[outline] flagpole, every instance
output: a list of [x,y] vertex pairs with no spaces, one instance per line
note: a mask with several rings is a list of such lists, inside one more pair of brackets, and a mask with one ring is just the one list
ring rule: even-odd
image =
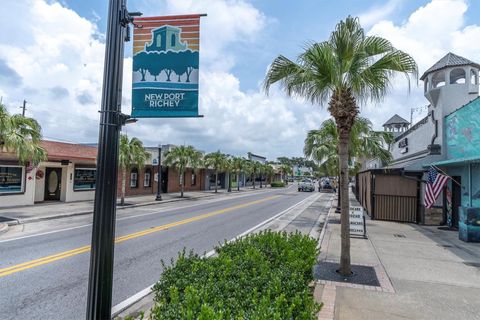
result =
[[435,165],[431,165],[431,167],[432,167],[443,173],[445,175],[449,177],[449,179],[450,179],[454,182],[459,186],[462,187],[462,186],[459,182],[454,179],[449,175],[445,172],[436,166]]

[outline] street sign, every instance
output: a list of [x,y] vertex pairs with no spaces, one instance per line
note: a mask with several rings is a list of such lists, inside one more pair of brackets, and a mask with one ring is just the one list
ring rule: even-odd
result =
[[366,237],[366,227],[363,207],[357,206],[351,206],[350,208],[349,215],[350,227],[349,225],[350,235]]
[[134,20],[132,86],[132,117],[137,118],[191,117],[199,117],[198,111],[199,47],[199,28],[201,15],[190,15],[169,16],[157,17],[141,17]]

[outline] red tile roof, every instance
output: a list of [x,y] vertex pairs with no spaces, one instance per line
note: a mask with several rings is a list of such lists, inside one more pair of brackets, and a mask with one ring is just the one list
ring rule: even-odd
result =
[[41,140],[40,145],[47,151],[49,160],[82,160],[95,161],[97,156],[97,148],[95,147],[88,146],[76,144],[59,142],[53,141]]

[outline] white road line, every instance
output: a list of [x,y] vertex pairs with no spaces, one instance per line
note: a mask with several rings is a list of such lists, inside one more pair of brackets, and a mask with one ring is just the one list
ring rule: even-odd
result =
[[[136,215],[117,218],[116,221],[121,221],[140,217],[157,214],[164,213],[187,208],[190,208],[207,204],[219,202],[231,199],[236,199],[251,196],[258,195],[258,193],[249,193],[247,194],[235,195],[231,198],[212,199],[208,199],[203,203],[198,203],[177,207],[168,208],[164,210],[140,214]],[[92,222],[88,224],[66,228],[51,231],[23,236],[8,239],[0,240],[0,243],[4,243],[19,240],[41,236],[73,230],[92,226]],[[268,193],[272,193],[280,190],[270,190],[262,193],[263,194]],[[130,208],[135,210],[135,207]],[[174,201],[170,203],[175,203]],[[198,200],[202,200],[201,198]]]
[[[125,310],[131,305],[139,301],[152,292],[152,289],[155,284],[152,285],[142,290],[130,297],[116,305],[112,308],[112,317],[116,316],[120,313]],[[273,220],[277,218],[296,207],[304,203],[312,197],[316,195],[314,193],[306,198],[296,203],[288,208],[273,216],[261,222],[255,226],[245,231],[226,242],[228,243],[231,242],[246,235],[263,226]],[[206,257],[210,257],[215,254],[215,250],[211,250],[203,256]]]

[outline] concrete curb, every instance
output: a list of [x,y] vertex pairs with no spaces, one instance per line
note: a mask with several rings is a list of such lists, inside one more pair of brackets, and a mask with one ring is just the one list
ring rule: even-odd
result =
[[[193,197],[175,198],[159,201],[152,201],[134,204],[126,206],[121,206],[117,205],[117,210],[154,205],[158,205],[164,203],[169,203],[174,202],[191,200],[192,201],[201,199],[210,198],[220,195],[230,196],[240,194],[236,191],[231,193],[213,193],[198,197]],[[22,219],[16,219],[5,223],[9,226],[15,226],[15,225],[32,223],[42,221],[58,219],[83,215],[92,214],[94,209],[90,209],[88,210],[80,211],[63,214],[59,214],[47,216],[30,218]],[[248,192],[263,191],[269,190],[272,188],[264,188],[260,189],[253,189],[241,190],[240,193]]]
[[[91,214],[93,213],[93,210],[86,210],[84,211],[80,211],[71,213],[56,215],[22,219],[8,222],[7,224],[10,225],[27,224],[41,221],[59,219],[76,216]],[[192,198],[177,198],[159,201],[153,201],[135,204],[130,205],[126,206],[121,206],[117,205],[117,210],[129,209],[130,208],[140,207],[154,205],[159,205],[165,203],[193,200],[208,198],[215,196],[213,195],[209,195],[200,197]]]
[[9,228],[9,225],[6,223],[0,223],[0,234],[7,232]]

